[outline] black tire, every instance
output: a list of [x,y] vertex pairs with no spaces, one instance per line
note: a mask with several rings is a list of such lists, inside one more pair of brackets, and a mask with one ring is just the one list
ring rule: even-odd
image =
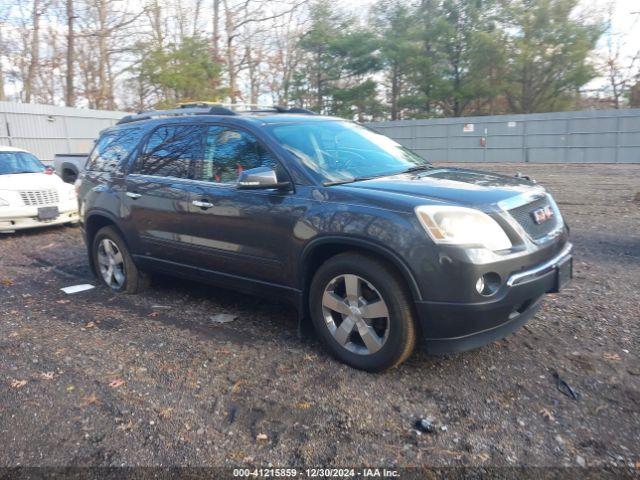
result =
[[[339,360],[355,368],[371,372],[378,372],[397,366],[408,358],[414,350],[417,332],[410,295],[402,279],[395,269],[383,261],[355,252],[347,252],[331,258],[322,265],[315,274],[310,286],[309,305],[314,327],[330,352]],[[388,325],[388,335],[381,348],[373,353],[356,353],[339,343],[331,332],[323,308],[323,296],[334,280],[343,275],[356,275],[375,289],[377,296],[382,298],[386,304],[388,315],[384,325]],[[349,336],[357,342],[360,337],[356,327],[356,337]],[[338,316],[343,319],[347,317],[343,315]],[[349,345],[354,345],[353,341],[349,341]]]
[[67,183],[74,184],[78,177],[77,173],[72,171],[68,169],[64,169],[62,173],[62,178],[65,183]]
[[[137,293],[147,287],[149,283],[149,276],[145,273],[138,269],[133,260],[123,239],[114,227],[107,226],[100,229],[93,238],[91,253],[96,275],[98,279],[102,284],[115,291],[124,293],[133,294]],[[115,286],[107,282],[101,273],[98,255],[100,243],[106,238],[115,244],[122,257],[124,268],[122,269],[124,276],[124,280],[121,285]]]

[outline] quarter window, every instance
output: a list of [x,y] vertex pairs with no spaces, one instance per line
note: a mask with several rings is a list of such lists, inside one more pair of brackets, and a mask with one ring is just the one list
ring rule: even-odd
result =
[[274,169],[280,178],[282,174],[278,163],[273,157],[258,141],[252,134],[240,130],[219,126],[208,126],[205,138],[203,155],[201,160],[196,163],[196,179],[218,183],[235,183],[242,171],[262,166]]
[[166,125],[156,129],[151,135],[142,154],[139,158],[134,171],[142,174],[166,177],[186,178],[190,177],[191,162],[201,156],[201,142],[203,131],[203,127],[195,125]]
[[122,163],[136,147],[142,136],[142,129],[138,128],[128,128],[104,134],[99,140],[94,148],[87,161],[86,169],[91,171],[108,172],[110,173],[116,171]]

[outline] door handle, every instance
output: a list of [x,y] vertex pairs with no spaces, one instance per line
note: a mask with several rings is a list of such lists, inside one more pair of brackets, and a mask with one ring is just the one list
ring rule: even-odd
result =
[[191,202],[193,205],[201,208],[206,209],[210,208],[214,206],[213,204],[207,201],[203,201],[195,200]]
[[126,195],[131,198],[135,200],[136,199],[140,198],[142,195],[138,193],[132,192],[126,192]]

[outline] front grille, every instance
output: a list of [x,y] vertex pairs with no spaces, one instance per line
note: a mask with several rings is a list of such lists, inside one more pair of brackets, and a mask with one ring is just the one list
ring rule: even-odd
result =
[[40,206],[53,205],[59,203],[59,198],[57,190],[53,189],[48,190],[42,190],[20,191],[20,196],[25,206]]
[[554,216],[550,219],[540,224],[536,223],[533,217],[532,212],[538,209],[550,205],[549,199],[545,196],[532,202],[512,209],[507,212],[521,225],[527,234],[536,240],[540,239],[555,230],[558,223],[558,212],[554,209]]

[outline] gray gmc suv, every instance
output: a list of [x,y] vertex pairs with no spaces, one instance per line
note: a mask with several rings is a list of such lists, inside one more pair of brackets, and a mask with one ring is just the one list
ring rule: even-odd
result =
[[330,352],[340,360],[359,369],[379,371],[398,365],[409,356],[419,341],[432,353],[460,351],[484,345],[517,329],[536,313],[545,294],[559,291],[572,277],[572,259],[567,227],[552,197],[540,186],[525,179],[447,167],[436,167],[388,138],[352,122],[316,115],[306,110],[278,108],[241,112],[216,106],[145,112],[127,117],[101,134],[78,181],[81,216],[91,265],[100,281],[117,292],[134,293],[147,283],[149,272],[162,272],[206,282],[216,286],[292,301],[298,309],[301,326],[312,325]]

